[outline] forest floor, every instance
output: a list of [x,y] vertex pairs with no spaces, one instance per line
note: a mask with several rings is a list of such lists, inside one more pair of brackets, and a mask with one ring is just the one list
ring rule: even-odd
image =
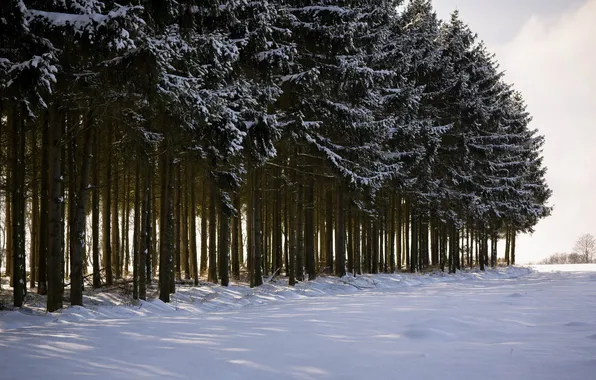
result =
[[76,378],[125,379],[149,377],[167,379],[353,379],[379,378],[392,379],[465,379],[479,377],[485,379],[565,379],[592,380],[596,371],[596,269],[595,265],[580,267],[499,268],[485,272],[469,271],[451,275],[432,273],[421,275],[378,275],[338,278],[325,277],[290,288],[282,281],[273,281],[253,290],[239,283],[226,288],[209,283],[198,287],[181,286],[169,305],[157,300],[134,302],[122,293],[96,292],[85,295],[86,307],[69,307],[57,313],[43,313],[42,298],[31,298],[23,309],[0,312],[0,379],[38,378],[51,379]]

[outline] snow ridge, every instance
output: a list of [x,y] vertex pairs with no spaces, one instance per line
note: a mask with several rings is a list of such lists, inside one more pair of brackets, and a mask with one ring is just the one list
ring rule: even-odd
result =
[[100,291],[85,297],[84,303],[87,307],[73,306],[64,309],[60,312],[50,313],[45,312],[45,305],[26,306],[16,311],[8,311],[0,312],[0,332],[15,329],[55,323],[64,324],[91,321],[101,322],[106,320],[160,317],[180,317],[197,316],[205,313],[222,312],[241,308],[273,304],[316,297],[326,297],[352,295],[362,292],[376,292],[380,293],[404,290],[412,290],[427,285],[439,283],[462,283],[484,281],[496,281],[519,278],[534,273],[532,269],[525,267],[503,267],[485,271],[473,270],[466,270],[453,274],[434,272],[423,274],[403,274],[347,275],[342,278],[322,276],[311,282],[302,282],[293,287],[289,287],[286,279],[274,279],[257,288],[251,288],[243,284],[235,284],[225,287],[210,283],[201,283],[199,287],[179,286],[176,294],[172,295],[172,301],[169,305],[157,299],[146,301],[132,301],[127,297]]

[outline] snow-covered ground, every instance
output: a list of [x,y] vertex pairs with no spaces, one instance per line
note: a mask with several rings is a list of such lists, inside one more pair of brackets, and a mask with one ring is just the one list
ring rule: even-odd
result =
[[168,379],[364,379],[373,377],[387,379],[596,379],[596,265],[571,272],[505,268],[483,273],[471,272],[450,276],[440,274],[420,275],[387,275],[348,277],[343,279],[325,278],[290,289],[282,283],[270,283],[254,291],[243,286],[219,287],[214,285],[180,289],[171,305],[156,301],[115,305],[125,300],[103,292],[87,297],[87,308],[71,307],[60,313],[45,314],[32,307],[17,311],[0,313],[0,379],[42,378],[47,379],[79,378],[130,379],[149,377]]

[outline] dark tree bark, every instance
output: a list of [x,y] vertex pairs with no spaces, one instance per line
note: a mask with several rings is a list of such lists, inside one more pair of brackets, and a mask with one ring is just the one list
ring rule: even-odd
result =
[[64,223],[62,208],[64,201],[63,193],[62,156],[63,150],[61,144],[64,131],[63,118],[62,112],[55,109],[51,118],[49,143],[49,167],[50,171],[49,198],[49,218],[50,232],[48,244],[47,271],[47,281],[48,285],[47,294],[47,311],[53,312],[63,307],[63,294],[64,290],[63,277],[64,243],[63,237]]
[[253,224],[254,232],[254,262],[253,266],[254,274],[254,286],[259,286],[263,284],[261,268],[262,250],[262,235],[261,203],[262,193],[260,181],[257,179],[254,184],[253,201],[253,212],[254,220]]
[[236,215],[232,217],[232,232],[231,253],[232,275],[235,280],[239,280],[240,276],[240,257],[239,253],[240,249],[239,232],[241,228],[241,210],[239,198],[239,194],[234,194],[234,206],[236,210]]
[[140,163],[140,159],[137,158],[135,185],[134,207],[133,236],[133,299],[139,299],[139,273],[143,273],[143,267],[140,266],[141,233],[140,231],[141,227],[141,191],[144,195],[144,190],[141,189],[141,183],[140,179],[141,175]]
[[[146,209],[147,224],[146,229],[146,259],[146,264],[145,268],[146,272],[146,284],[148,285],[152,284],[152,279],[155,272],[155,265],[152,263],[157,261],[157,252],[155,248],[156,235],[155,230],[156,229],[155,222],[155,214],[153,204],[153,189],[152,185],[153,181],[152,174],[154,166],[152,161],[147,158],[145,170],[146,178],[146,192],[147,202],[146,207],[143,205],[143,213]],[[142,227],[142,237],[145,232]]]
[[93,138],[94,134],[92,129],[93,115],[87,114],[85,120],[84,144],[81,165],[81,169],[78,180],[79,181],[78,192],[76,198],[76,203],[73,236],[71,236],[71,286],[70,293],[72,305],[83,305],[83,253],[85,248],[86,230],[86,222],[88,198],[89,186],[89,174],[91,165],[92,155]]
[[12,173],[10,187],[12,198],[12,240],[13,289],[14,307],[22,307],[26,293],[25,240],[25,160],[26,132],[24,123],[25,123],[24,104],[21,108],[20,116],[17,107],[13,108],[12,113],[9,115],[8,124],[12,126],[12,149],[10,149],[12,161]]
[[31,170],[32,174],[31,189],[32,197],[31,206],[31,225],[30,248],[30,288],[35,287],[38,275],[39,261],[39,250],[38,246],[39,240],[39,183],[38,179],[39,167],[37,135],[37,128],[32,128],[31,135]]
[[208,206],[207,185],[204,180],[202,185],[201,220],[201,247],[200,270],[200,274],[203,275],[207,272],[208,251],[208,244],[207,240],[208,236]]
[[515,265],[516,255],[515,257],[516,251],[516,236],[517,234],[515,230],[513,229],[511,229],[510,234],[510,249],[511,261],[511,265]]
[[170,149],[166,142],[165,151],[161,157],[160,165],[162,190],[161,196],[160,247],[160,264],[159,268],[160,292],[159,298],[164,302],[170,302],[171,286],[171,282],[174,278],[173,255],[174,244],[173,215],[173,194],[171,186],[173,181],[173,161]]
[[[138,254],[139,258],[138,263],[138,286],[139,288],[138,295],[141,300],[146,300],[147,284],[151,277],[151,267],[149,257],[149,252],[151,248],[151,205],[150,194],[151,181],[150,174],[150,166],[147,159],[141,169],[142,173],[143,183],[141,188],[136,191],[141,192],[142,198],[140,207],[141,211],[140,219],[140,245],[138,249]],[[138,244],[136,238],[134,243]]]
[[40,205],[39,227],[38,258],[39,267],[38,272],[38,294],[47,295],[47,266],[48,246],[50,229],[49,226],[49,214],[50,196],[49,192],[50,184],[49,154],[50,146],[50,127],[49,112],[45,111],[42,126],[41,156]]
[[335,256],[336,260],[335,271],[335,276],[342,277],[346,275],[346,257],[345,226],[345,222],[343,194],[342,189],[338,187],[336,194],[336,216],[335,239]]
[[[111,238],[112,245],[111,249],[112,261],[111,265],[113,274],[117,280],[122,278],[121,268],[120,245],[119,211],[120,174],[119,171],[119,160],[117,154],[112,154],[113,166],[112,176],[113,186],[112,185],[113,196],[111,204],[112,208],[111,214],[112,222],[112,234]],[[115,141],[115,134],[114,132],[111,138],[113,144]]]
[[296,283],[295,271],[296,261],[296,208],[294,202],[290,202],[287,207],[289,207],[288,215],[290,223],[288,226],[289,240],[289,255],[288,259],[287,269],[289,280],[289,285],[293,287]]
[[181,209],[181,252],[184,275],[185,280],[189,280],[191,277],[191,270],[189,248],[189,188],[191,187],[192,181],[189,177],[188,163],[185,167],[184,173],[186,180],[183,184],[182,200]]
[[208,282],[218,283],[217,268],[217,243],[216,245],[217,237],[217,213],[216,215],[217,191],[216,185],[212,179],[209,184],[210,189],[209,206],[209,254],[208,277]]
[[330,190],[327,191],[326,214],[326,255],[326,265],[328,269],[329,273],[333,273],[334,267],[333,262],[334,258],[333,245],[333,213],[334,215],[333,206],[333,192]]
[[228,270],[229,260],[228,258],[229,250],[230,216],[231,212],[226,204],[220,200],[220,221],[218,255],[219,275],[222,286],[229,286],[229,274]]
[[196,200],[195,191],[196,187],[195,180],[195,173],[194,166],[191,166],[191,174],[189,180],[189,186],[191,187],[190,196],[190,207],[189,211],[190,225],[190,252],[193,272],[192,275],[194,282],[194,286],[198,286],[199,282],[197,241],[196,212],[197,205],[196,204]]
[[111,145],[112,127],[110,126],[107,131],[108,135],[108,144],[105,177],[103,185],[103,197],[102,201],[103,211],[103,216],[102,220],[103,226],[103,263],[106,273],[106,285],[110,287],[113,283],[113,270],[112,255],[111,232],[111,212],[112,162],[112,150]]
[[402,196],[398,194],[396,204],[397,209],[397,213],[396,238],[397,239],[396,244],[397,247],[396,268],[397,271],[402,271],[403,259],[402,253],[403,251],[403,247],[402,238],[403,234],[402,229],[403,214],[402,209]]
[[303,218],[304,204],[303,188],[301,184],[299,184],[298,187],[296,215],[296,260],[295,273],[297,281],[304,281],[304,257],[305,253],[304,240],[304,229]]
[[92,146],[93,168],[93,172],[92,207],[92,254],[93,276],[93,287],[98,289],[101,285],[100,262],[100,237],[99,239],[100,221],[100,170],[99,133],[96,129],[95,134],[95,140]]
[[362,273],[361,258],[361,211],[356,209],[354,225],[353,227],[354,245],[354,275]]
[[174,199],[174,222],[175,236],[174,240],[175,244],[174,250],[175,272],[175,280],[181,280],[181,266],[182,260],[181,253],[182,249],[181,245],[182,237],[182,225],[181,221],[182,215],[182,192],[181,169],[181,165],[177,163],[174,183],[175,192]]
[[414,211],[412,211],[410,216],[411,218],[411,244],[410,251],[411,249],[410,266],[410,272],[415,273],[419,267],[417,267],[418,261],[418,245],[419,241],[418,236],[419,233],[418,228],[419,224],[418,217]]
[[[311,181],[306,191],[305,208],[305,253],[306,269],[309,281],[315,280],[316,276],[315,247],[315,236],[314,227],[315,223],[314,218],[314,185]],[[279,248],[281,252],[281,243]],[[281,236],[280,238],[280,244],[281,242]]]

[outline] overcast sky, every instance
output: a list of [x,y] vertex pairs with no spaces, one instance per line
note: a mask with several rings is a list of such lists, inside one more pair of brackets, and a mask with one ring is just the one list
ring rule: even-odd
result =
[[434,0],[435,8],[441,18],[446,19],[453,10],[458,9],[461,16],[497,56],[502,69],[506,71],[506,79],[522,92],[534,119],[531,126],[547,137],[544,151],[545,163],[548,168],[547,180],[554,193],[551,203],[555,206],[553,215],[539,224],[534,235],[520,237],[518,244],[518,263],[536,261],[557,252],[570,252],[577,237],[584,233],[596,234],[596,0]]

